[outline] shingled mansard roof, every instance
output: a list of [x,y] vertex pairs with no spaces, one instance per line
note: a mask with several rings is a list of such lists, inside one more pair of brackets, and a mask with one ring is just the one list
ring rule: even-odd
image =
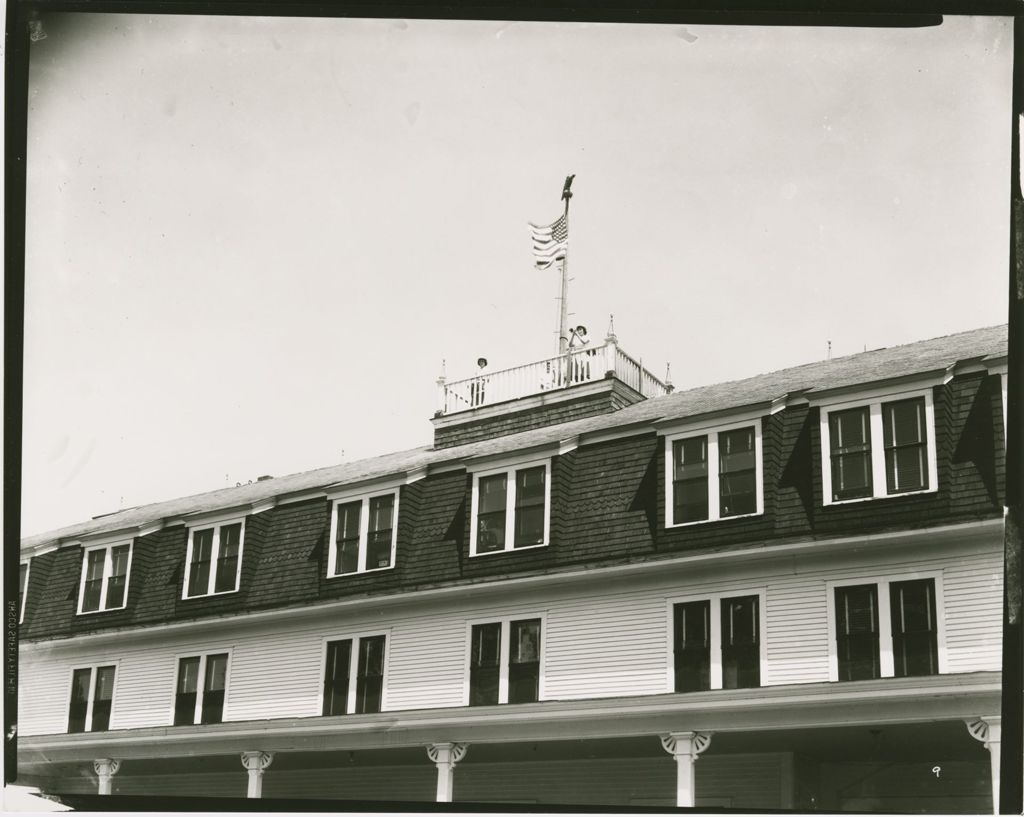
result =
[[128,509],[53,531],[23,538],[22,548],[32,549],[86,536],[140,527],[193,514],[269,501],[292,494],[409,472],[436,465],[556,443],[583,434],[637,424],[667,422],[764,403],[800,391],[812,400],[815,393],[948,369],[958,362],[1006,355],[1007,327],[1002,325],[821,361],[735,381],[700,387],[646,400],[614,412],[481,441],[440,449],[422,447]]

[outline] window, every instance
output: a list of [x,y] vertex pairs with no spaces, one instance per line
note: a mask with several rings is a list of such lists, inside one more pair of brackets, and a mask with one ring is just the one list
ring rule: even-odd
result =
[[384,569],[394,566],[397,535],[397,524],[398,490],[392,490],[387,493],[354,499],[338,499],[333,504],[332,526],[328,559],[328,576],[338,576]]
[[127,588],[132,549],[132,542],[92,546],[84,549],[79,595],[78,614],[119,609],[126,607],[127,597]]
[[833,633],[830,680],[851,681],[891,677],[933,675],[944,671],[944,629],[938,613],[941,608],[941,588],[937,575],[924,578],[917,577],[898,580],[883,579],[830,586],[830,618]]
[[71,693],[68,723],[68,733],[75,733],[97,731],[105,731],[109,729],[112,705],[115,673],[115,665],[75,669],[72,674]]
[[523,619],[512,619],[474,624],[470,625],[470,646],[468,682],[468,702],[470,706],[537,702],[540,698],[542,671],[542,617]]
[[666,483],[668,490],[666,509],[667,526],[676,526],[758,514],[763,511],[761,421],[757,419],[728,427],[700,433],[686,432],[666,436]]
[[181,657],[178,663],[173,725],[211,724],[222,723],[223,716],[228,668],[228,653]]
[[386,635],[378,635],[353,639],[326,641],[326,655],[323,685],[322,715],[340,715],[350,713],[374,713],[382,711],[384,686]]
[[474,474],[472,501],[471,556],[546,545],[548,541],[550,496],[550,461]]
[[18,617],[19,623],[23,622],[27,596],[30,562],[20,562],[19,578]]
[[936,456],[934,441],[934,406],[931,391],[923,391],[902,399],[884,400],[858,405],[843,404],[823,407],[821,415],[822,452],[827,458],[823,468],[823,484],[825,504],[830,504],[935,490]]
[[700,599],[671,601],[672,641],[673,662],[671,668],[670,688],[677,692],[760,687],[762,668],[766,658],[760,612],[764,602],[764,592],[753,594],[724,596],[718,595]]
[[237,591],[239,586],[244,535],[244,519],[202,527],[194,527],[189,529],[183,598],[193,598]]

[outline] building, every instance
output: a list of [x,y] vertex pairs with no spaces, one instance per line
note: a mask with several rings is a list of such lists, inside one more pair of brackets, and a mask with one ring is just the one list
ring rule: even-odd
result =
[[18,780],[51,793],[170,794],[359,800],[731,807],[953,813],[991,810],[998,777],[1006,359],[1006,328],[992,327],[675,393],[621,350],[615,337],[539,363],[440,384],[432,446],[135,508],[22,541]]

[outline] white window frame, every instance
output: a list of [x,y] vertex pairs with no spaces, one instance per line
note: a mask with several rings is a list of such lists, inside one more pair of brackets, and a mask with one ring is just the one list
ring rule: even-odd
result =
[[465,632],[465,649],[463,682],[463,706],[470,706],[472,646],[472,632],[474,625],[501,624],[498,699],[498,705],[508,705],[511,638],[511,622],[539,619],[541,623],[540,641],[538,645],[539,657],[538,702],[546,700],[545,678],[546,672],[547,611],[542,612],[525,612],[511,615],[487,616],[467,620]]
[[[341,634],[333,634],[321,637],[319,680],[317,688],[316,709],[317,717],[347,717],[354,714],[357,694],[357,678],[359,649],[361,640],[384,636],[384,661],[380,712],[389,711],[388,699],[389,669],[391,655],[392,627],[382,629]],[[329,642],[352,641],[349,666],[349,687],[346,703],[346,713],[342,716],[323,716],[323,692],[326,679],[326,662]],[[360,713],[364,714],[378,714],[376,713]]]
[[[823,502],[825,506],[849,504],[911,495],[938,492],[937,445],[933,387],[901,392],[885,392],[863,393],[857,397],[846,397],[824,402],[814,402],[820,408],[819,425],[820,429]],[[924,397],[927,462],[929,471],[927,488],[914,491],[888,493],[885,454],[885,444],[882,405]],[[871,448],[872,496],[838,500],[832,500],[831,445],[829,415],[836,412],[865,407],[869,408],[869,424]]]
[[937,675],[948,673],[945,625],[945,611],[942,570],[926,570],[889,575],[872,575],[828,581],[826,585],[827,600],[828,662],[829,682],[839,682],[838,656],[836,638],[837,615],[835,603],[835,590],[843,587],[874,584],[877,588],[879,641],[879,678],[890,678],[895,677],[889,584],[893,583],[918,580],[933,580],[935,599],[937,662]]
[[674,608],[675,604],[706,601],[710,602],[709,618],[710,630],[710,690],[723,690],[721,614],[721,599],[757,595],[759,608],[758,613],[759,659],[760,688],[767,686],[768,663],[767,642],[767,618],[766,607],[767,591],[765,585],[711,593],[696,593],[667,597],[666,602],[666,641],[667,645],[666,690],[675,694],[675,666],[673,658],[675,646],[674,621]]
[[[506,461],[499,466],[473,471],[471,507],[470,557],[484,556],[529,550],[548,546],[550,541],[551,493],[551,457],[510,460]],[[544,521],[543,541],[537,544],[514,547],[516,487],[515,472],[543,466],[545,470]],[[501,474],[506,474],[506,497],[505,544],[503,549],[479,553],[477,549],[479,490],[480,479]]]
[[[182,600],[192,600],[239,592],[244,551],[247,515],[229,517],[188,523],[188,535],[185,564],[184,579],[182,586]],[[239,545],[234,588],[230,590],[215,591],[216,569],[220,554],[220,535],[222,527],[238,523],[242,523],[239,535]],[[194,534],[203,530],[213,529],[213,541],[211,547],[211,564],[206,592],[201,592],[194,595],[188,595],[192,562]]]
[[116,709],[118,682],[120,675],[120,659],[106,661],[100,661],[82,666],[71,666],[67,677],[68,681],[65,708],[64,733],[70,734],[70,705],[74,687],[74,674],[81,670],[90,670],[90,680],[85,725],[83,734],[92,732],[92,721],[99,667],[114,666],[114,681],[111,699],[111,709],[110,724],[107,731],[112,731],[114,727],[114,717]]
[[[134,549],[134,539],[125,539],[120,539],[82,546],[81,572],[78,596],[77,615],[88,615],[124,609],[127,607],[130,585],[131,571]],[[87,574],[89,553],[100,550],[105,550],[99,609],[87,611],[83,610],[84,598],[84,592]],[[112,557],[112,550],[116,547],[129,545],[123,603],[117,607],[106,607],[106,599],[113,568]]]
[[[26,567],[24,590],[21,593],[18,621],[19,624],[23,623],[31,574],[31,559],[20,561],[19,568],[19,574],[21,565]],[[19,578],[19,588],[20,586],[20,576]],[[126,598],[127,600],[127,591]]]
[[[398,522],[399,518],[400,486],[393,486],[386,489],[348,491],[331,494],[331,521],[326,578],[350,577],[366,573],[391,570],[396,567]],[[368,548],[369,525],[370,517],[369,508],[371,500],[390,495],[394,497],[390,562],[389,566],[368,568],[366,564]],[[357,501],[361,502],[359,526],[359,538],[357,564],[357,571],[349,573],[335,573],[334,569],[337,561],[337,534],[338,520],[337,511],[339,506]]]
[[233,659],[233,646],[224,648],[204,648],[200,653],[194,650],[174,654],[173,681],[171,700],[169,711],[168,724],[174,725],[181,659],[199,658],[200,662],[198,671],[196,704],[192,724],[183,724],[179,726],[187,726],[210,725],[201,723],[202,705],[205,694],[206,668],[208,656],[227,654],[227,662],[225,672],[224,704],[222,714],[222,722],[228,722],[228,709],[229,693],[231,682],[231,671]]
[[[706,423],[699,425],[691,425],[682,430],[665,434],[665,515],[667,528],[678,528],[757,516],[764,513],[763,419],[760,413],[725,423]],[[720,482],[718,448],[718,434],[750,427],[754,427],[756,509],[753,513],[721,516]],[[674,442],[707,435],[708,489],[708,519],[676,523],[674,519]]]

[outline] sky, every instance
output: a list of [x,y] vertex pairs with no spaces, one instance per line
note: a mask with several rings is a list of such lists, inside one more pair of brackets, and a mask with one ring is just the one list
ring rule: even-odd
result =
[[562,181],[575,173],[570,214],[570,320],[601,341],[612,313],[621,348],[682,390],[823,359],[858,352],[1006,322],[1013,22],[1004,18],[946,17],[941,26],[913,29],[822,28],[71,14],[48,14],[31,49],[28,130],[22,531],[28,536],[123,508],[430,444],[442,360],[449,379],[469,376],[482,355],[494,371],[547,357],[557,349],[559,275],[533,268],[527,222],[546,223],[560,215]]

